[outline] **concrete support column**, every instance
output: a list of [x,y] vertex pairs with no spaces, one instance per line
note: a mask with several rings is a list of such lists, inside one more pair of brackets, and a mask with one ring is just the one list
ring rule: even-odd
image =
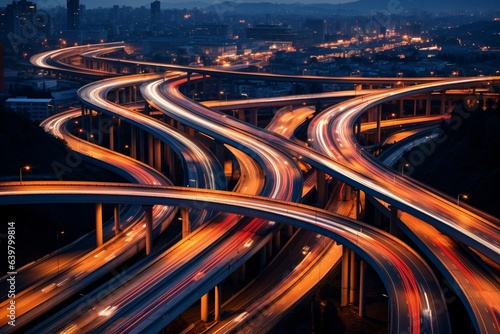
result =
[[292,225],[287,225],[287,237],[289,238],[293,236],[294,230]]
[[358,276],[357,277],[358,272],[356,264],[356,257],[354,251],[350,250],[350,265],[349,286],[349,303],[352,305],[356,303],[358,298],[358,284],[357,280]]
[[360,262],[359,289],[359,308],[358,306],[359,315],[361,318],[365,318],[366,314],[366,309],[365,286],[365,282],[366,262],[362,260]]
[[[249,123],[255,126],[259,125],[258,124],[258,109],[256,108],[254,108],[249,110]],[[244,116],[244,111],[240,114],[243,114]],[[241,120],[241,117],[240,118]]]
[[161,143],[160,139],[155,138],[154,143],[154,168],[159,171],[161,171],[162,154],[160,153],[162,152],[161,147],[162,141]]
[[201,321],[207,322],[208,320],[208,308],[209,296],[207,292],[206,294],[202,296],[201,301]]
[[[116,151],[120,153],[123,152],[122,140],[121,129],[121,120],[119,117],[116,121],[116,147],[117,147]],[[112,127],[114,127],[113,122],[111,126]]]
[[404,101],[405,100],[401,99],[399,101],[399,116],[402,117],[404,113]]
[[274,236],[274,239],[273,237],[275,251],[277,254],[281,248],[281,233],[279,228],[278,230]]
[[440,110],[440,114],[445,114],[446,110],[446,90],[442,90],[444,91],[441,91],[441,101]]
[[348,290],[349,281],[348,276],[349,278],[349,249],[344,245],[342,245],[342,254],[341,285],[341,306],[346,306],[348,305],[349,297],[348,299],[349,293],[349,288]]
[[224,145],[221,143],[217,141],[214,141],[215,149],[215,153],[216,157],[223,166],[225,158],[224,149]]
[[93,111],[92,109],[88,109],[88,125],[87,137],[88,142],[90,139],[90,135],[92,132],[93,126],[92,121],[93,115]]
[[267,247],[262,247],[259,252],[259,264],[260,272],[262,272],[266,266],[267,262]]
[[81,123],[80,125],[82,130],[84,131],[85,129],[85,109],[86,109],[84,105],[82,103],[81,105],[81,116],[80,123]]
[[153,143],[153,135],[148,133],[147,136],[147,140],[148,140],[147,144],[148,150],[148,165],[152,167],[154,167],[154,159],[153,148],[154,150]]
[[398,221],[398,208],[395,207],[391,205],[389,208],[391,210],[390,221],[390,234],[394,236],[397,236],[398,232],[398,225],[397,227]]
[[327,190],[326,183],[326,176],[324,171],[318,169],[316,172],[317,193],[317,201],[319,206],[322,207],[325,205],[326,201],[327,193],[326,195]]
[[148,255],[152,252],[153,240],[153,229],[152,206],[147,206],[146,208],[145,206],[146,227],[146,255]]
[[97,247],[101,246],[103,243],[103,233],[102,212],[102,203],[96,203],[95,206],[95,214],[96,234],[96,243]]
[[216,285],[214,290],[215,294],[214,316],[214,321],[218,322],[220,321],[221,307],[221,287],[220,285]]
[[246,262],[245,262],[237,269],[238,275],[237,273],[238,279],[236,280],[245,280],[246,278]]
[[356,194],[356,201],[355,218],[356,220],[360,220],[361,216],[361,189],[357,189]]
[[189,236],[191,232],[191,227],[189,217],[189,209],[187,208],[182,208],[180,209],[182,224],[182,238],[185,238]]
[[131,137],[130,152],[130,156],[135,159],[137,158],[137,128],[135,127],[136,126],[132,124],[130,125],[131,133]]
[[144,133],[142,129],[138,128],[137,131],[138,131],[138,135],[139,153],[139,159],[141,162],[145,162],[145,153]]
[[377,124],[377,137],[376,142],[379,143],[380,143],[381,139],[381,113],[382,107],[383,106],[379,105],[375,108],[377,108],[376,120]]
[[149,115],[149,111],[150,107],[147,101],[146,100],[144,107],[144,113],[145,115]]
[[114,151],[114,126],[112,125],[109,129],[109,146],[110,150]]
[[426,98],[426,108],[425,115],[427,116],[431,114],[431,94],[429,93],[427,93]]
[[273,240],[272,239],[268,241],[270,242],[267,242],[266,246],[267,256],[268,259],[271,259],[273,255]]
[[168,169],[168,174],[167,176],[172,180],[176,179],[175,178],[175,158],[174,153],[170,146],[166,145],[164,145],[164,154],[166,162]]
[[115,205],[114,208],[114,227],[115,235],[117,235],[121,232],[120,221],[120,205]]
[[358,118],[355,124],[355,134],[357,139],[359,140],[361,132],[361,120],[362,119]]
[[417,100],[415,99],[413,99],[413,116],[416,116],[417,114]]
[[349,185],[345,183],[344,184],[342,188],[343,196],[343,201],[350,201],[351,199],[352,187]]

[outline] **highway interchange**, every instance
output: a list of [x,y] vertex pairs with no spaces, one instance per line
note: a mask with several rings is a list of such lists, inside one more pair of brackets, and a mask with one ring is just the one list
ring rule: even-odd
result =
[[[402,220],[405,232],[420,240],[428,239],[439,230],[443,236],[418,245],[446,277],[453,280],[478,332],[495,334],[499,327],[500,296],[498,278],[482,266],[477,259],[471,259],[468,251],[453,244],[457,241],[480,252],[496,263],[500,263],[500,240],[497,219],[484,215],[478,215],[455,205],[449,198],[444,198],[423,185],[416,184],[412,179],[400,176],[377,163],[360,150],[353,130],[359,116],[373,105],[420,92],[430,92],[498,81],[496,77],[466,78],[436,82],[431,78],[418,85],[383,91],[378,90],[330,107],[315,116],[308,130],[309,146],[237,120],[190,100],[180,93],[179,86],[187,81],[181,76],[166,81],[164,75],[135,75],[95,82],[82,88],[78,94],[83,103],[95,110],[122,119],[167,142],[173,142],[175,135],[190,140],[155,120],[131,111],[105,99],[109,91],[120,87],[144,82],[140,91],[149,104],[166,115],[241,151],[238,155],[247,170],[244,175],[265,175],[250,194],[223,191],[226,183],[220,180],[224,172],[211,170],[218,164],[211,160],[203,164],[201,156],[214,157],[209,154],[184,153],[186,147],[201,147],[180,140],[171,146],[197,168],[183,168],[193,174],[184,175],[185,181],[196,180],[199,187],[217,190],[180,188],[152,182],[152,186],[123,184],[47,184],[27,183],[23,186],[3,183],[0,204],[52,202],[79,202],[125,204],[132,206],[160,204],[176,207],[202,207],[215,212],[233,212],[234,217],[248,216],[259,218],[254,220],[244,220],[243,224],[267,229],[266,220],[296,225],[330,237],[353,250],[376,270],[384,281],[390,300],[390,332],[450,332],[449,320],[444,299],[434,275],[425,261],[406,245],[384,232],[363,223],[332,214],[320,209],[297,204],[302,194],[303,181],[297,161],[303,162],[357,188],[379,200],[399,208],[409,217]],[[148,299],[135,290],[134,295],[143,299],[144,306],[134,305],[146,313],[131,312],[137,316],[115,322],[113,331],[158,331],[172,320],[173,312],[163,308],[164,298]],[[213,255],[213,263],[221,266],[223,271],[232,270],[241,258],[232,259],[227,252]],[[195,301],[205,290],[195,294],[190,286],[178,291],[171,286],[161,288],[166,298],[176,290],[181,300],[191,293]],[[37,66],[44,67],[51,54],[47,53],[32,60]],[[236,250],[249,235],[234,236],[233,244]],[[77,139],[71,139],[70,146],[76,150],[87,146]],[[425,221],[425,229],[406,222],[413,219]],[[257,160],[260,167],[252,166],[245,155]],[[161,321],[154,321],[150,312],[160,313]],[[105,159],[92,151],[92,159]],[[76,48],[72,54],[81,53],[84,48]],[[66,65],[63,71],[78,71]],[[129,170],[128,162],[118,169]],[[345,78],[341,81],[354,82],[358,79]],[[205,168],[199,172],[197,161]],[[209,285],[215,278],[203,281]],[[54,117],[54,121],[61,121],[62,117]],[[254,183],[243,178],[240,182]],[[59,128],[53,124],[48,129]],[[161,312],[154,309],[161,306]]]

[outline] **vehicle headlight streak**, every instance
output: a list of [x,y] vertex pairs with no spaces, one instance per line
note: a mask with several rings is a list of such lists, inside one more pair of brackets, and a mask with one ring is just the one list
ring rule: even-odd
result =
[[[312,142],[315,148],[334,159],[338,158],[337,154],[342,153],[343,157],[341,163],[356,169],[374,182],[372,188],[382,193],[383,188],[389,188],[377,184],[390,185],[390,192],[386,194],[416,211],[423,213],[438,223],[435,227],[440,228],[439,224],[443,224],[453,229],[474,242],[473,247],[484,252],[495,262],[500,263],[500,241],[498,228],[493,224],[470,213],[462,211],[457,213],[453,204],[433,194],[427,190],[409,182],[407,178],[403,179],[381,172],[379,168],[365,161],[361,153],[356,150],[357,143],[352,130],[360,114],[372,106],[402,96],[437,89],[442,89],[491,80],[494,78],[477,78],[466,80],[462,79],[455,82],[440,82],[423,84],[399,89],[390,93],[379,93],[347,101],[325,110],[311,122],[310,133],[314,134]],[[339,141],[350,147],[350,150],[334,149],[338,144],[332,133],[338,133]],[[415,201],[415,187],[419,190],[420,201]],[[324,123],[328,118],[330,121],[329,130],[325,131]],[[426,198],[425,205],[422,200]]]

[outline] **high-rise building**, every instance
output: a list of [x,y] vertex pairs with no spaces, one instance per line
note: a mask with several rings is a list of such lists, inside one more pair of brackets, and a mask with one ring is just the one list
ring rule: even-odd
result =
[[79,0],[67,0],[67,29],[70,30],[79,30],[80,28],[80,22],[79,11],[80,9]]
[[322,19],[306,19],[304,22],[303,28],[308,32],[309,32],[312,38],[313,42],[318,43],[323,43],[325,40],[326,30],[327,24],[326,20]]
[[151,22],[154,23],[159,23],[161,19],[161,6],[160,8],[161,3],[159,0],[155,0],[155,1],[151,3]]
[[[5,11],[5,29],[7,33],[12,33],[19,39],[28,37],[28,35],[32,36],[30,27],[34,27],[34,21],[36,10],[36,4],[32,2],[25,0],[21,0],[19,1],[13,1],[12,4],[7,5]],[[24,27],[24,33],[22,32]]]

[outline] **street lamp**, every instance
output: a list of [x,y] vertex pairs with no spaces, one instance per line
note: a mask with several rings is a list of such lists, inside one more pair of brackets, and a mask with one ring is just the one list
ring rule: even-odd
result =
[[468,195],[466,194],[458,194],[457,199],[457,206],[461,205],[460,204],[460,197],[462,197],[464,199],[468,199]]
[[28,165],[21,167],[19,171],[20,179],[20,185],[22,185],[22,172],[24,168],[27,172],[28,171],[30,170],[30,166]]
[[404,176],[404,169],[407,167],[409,167],[409,164],[408,163],[404,164],[401,168],[401,175]]
[[57,255],[56,253],[57,261],[57,272],[59,275],[59,236],[64,234],[64,231],[61,231],[57,234],[56,239],[56,249]]

